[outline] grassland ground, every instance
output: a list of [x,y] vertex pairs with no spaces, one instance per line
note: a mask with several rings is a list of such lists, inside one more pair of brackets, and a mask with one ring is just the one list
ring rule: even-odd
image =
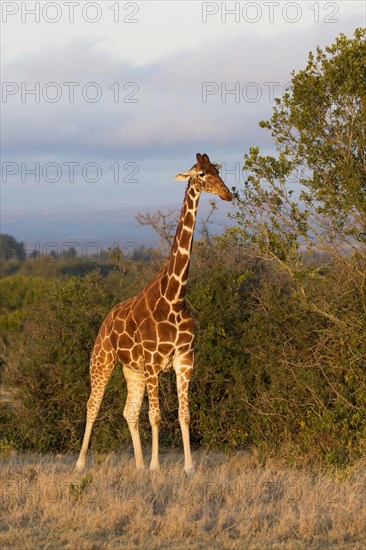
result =
[[274,461],[260,467],[256,457],[250,454],[239,454],[229,457],[221,455],[195,453],[196,475],[188,479],[184,474],[181,454],[171,453],[162,456],[160,472],[136,471],[132,455],[116,454],[89,457],[88,468],[81,474],[75,473],[75,456],[47,456],[14,454],[3,461],[1,467],[1,504],[0,547],[21,549],[102,549],[106,548],[181,549],[313,549],[330,548],[355,549],[366,548],[366,464],[362,462],[345,472],[327,472],[322,469],[293,469]]

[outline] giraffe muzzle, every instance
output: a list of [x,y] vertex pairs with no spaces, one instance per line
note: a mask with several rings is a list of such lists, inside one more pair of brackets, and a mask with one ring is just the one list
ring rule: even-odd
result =
[[220,193],[219,196],[222,200],[228,201],[232,201],[233,200],[233,196],[231,192],[227,189]]

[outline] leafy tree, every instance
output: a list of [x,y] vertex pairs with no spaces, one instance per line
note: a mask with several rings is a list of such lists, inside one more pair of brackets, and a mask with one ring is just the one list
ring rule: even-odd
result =
[[[366,29],[357,29],[352,39],[341,34],[332,45],[323,51],[318,46],[316,54],[310,53],[308,63],[305,69],[293,74],[291,84],[282,98],[277,99],[271,121],[260,121],[260,126],[270,130],[277,150],[278,156],[261,156],[258,147],[252,147],[245,157],[244,169],[249,172],[243,192],[236,195],[239,207],[237,218],[240,236],[258,245],[263,254],[280,262],[293,274],[303,266],[293,262],[300,247],[324,252],[346,265],[351,254],[356,255],[365,252],[366,230]],[[350,272],[363,273],[363,264],[359,266],[354,263]]]
[[16,240],[13,236],[6,234],[0,234],[0,256],[2,262],[12,259],[24,260],[26,256],[25,254],[24,243],[20,243],[16,241]]
[[[226,232],[224,242],[239,242],[255,258],[278,267],[283,281],[287,280],[285,294],[276,292],[270,280],[253,293],[259,297],[259,308],[251,314],[246,327],[246,347],[250,355],[249,369],[266,367],[266,383],[255,397],[246,401],[249,407],[256,407],[260,418],[255,424],[255,441],[271,441],[274,433],[279,441],[291,441],[301,452],[321,454],[327,461],[340,463],[365,452],[366,426],[364,413],[366,406],[365,342],[366,338],[366,29],[356,29],[353,39],[340,34],[333,45],[310,54],[306,68],[293,75],[290,86],[282,98],[276,100],[271,120],[259,122],[262,127],[271,131],[277,155],[261,156],[258,147],[252,147],[244,157],[247,176],[243,191],[236,191],[236,226]],[[249,326],[256,327],[253,339]]]

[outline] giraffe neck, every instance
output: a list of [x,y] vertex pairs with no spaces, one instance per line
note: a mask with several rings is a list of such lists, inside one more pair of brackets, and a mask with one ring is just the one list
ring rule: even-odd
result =
[[181,302],[184,300],[189,270],[190,260],[198,204],[200,196],[200,192],[194,184],[193,180],[190,180],[187,187],[179,223],[177,229],[166,273],[168,277],[167,290],[166,295],[171,302]]

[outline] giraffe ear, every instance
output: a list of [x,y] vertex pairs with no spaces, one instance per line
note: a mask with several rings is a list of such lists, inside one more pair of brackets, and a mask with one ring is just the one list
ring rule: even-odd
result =
[[185,181],[191,178],[192,177],[192,173],[190,171],[188,172],[180,173],[175,176],[175,178],[176,180]]
[[214,164],[215,168],[219,171],[221,169],[222,165],[223,164]]
[[202,167],[203,163],[204,162],[201,154],[197,153],[196,156],[197,162],[200,167]]

